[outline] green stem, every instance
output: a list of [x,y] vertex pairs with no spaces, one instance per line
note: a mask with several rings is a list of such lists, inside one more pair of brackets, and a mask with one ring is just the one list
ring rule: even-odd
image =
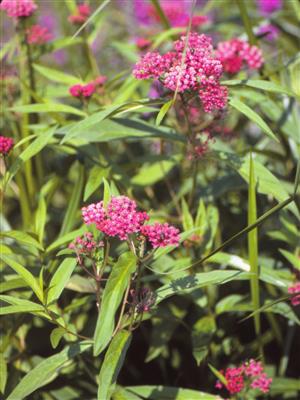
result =
[[252,27],[251,21],[248,14],[246,4],[244,0],[236,0],[236,2],[239,8],[243,23],[249,40],[249,42],[251,45],[255,45],[257,42],[256,38],[253,32]]
[[152,3],[161,21],[164,28],[166,29],[170,29],[171,27],[169,21],[160,5],[159,1],[157,0],[151,0]]

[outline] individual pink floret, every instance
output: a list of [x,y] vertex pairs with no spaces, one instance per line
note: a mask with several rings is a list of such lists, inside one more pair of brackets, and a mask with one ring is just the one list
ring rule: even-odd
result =
[[106,214],[103,205],[103,201],[97,203],[93,203],[87,206],[82,208],[82,215],[84,222],[86,225],[95,224],[100,224],[104,219]]
[[1,9],[7,12],[8,16],[14,18],[19,18],[28,17],[32,15],[37,8],[37,6],[33,0],[3,0],[0,5],[0,9]]
[[14,140],[12,138],[3,136],[0,136],[0,153],[2,156],[6,156],[11,150],[14,144]]
[[288,293],[291,294],[295,295],[296,296],[292,296],[290,300],[292,305],[295,306],[300,305],[300,281],[298,282],[297,282],[293,285],[288,288]]
[[82,93],[82,85],[78,84],[76,84],[72,86],[69,89],[69,93],[74,97],[80,97]]
[[49,32],[48,28],[44,27],[40,25],[32,25],[31,27],[27,29],[27,42],[30,44],[36,44],[41,45],[48,42],[53,39],[53,35]]
[[81,92],[82,96],[87,98],[92,96],[95,91],[95,86],[93,82],[87,84],[82,86],[81,88]]
[[256,362],[254,359],[250,359],[249,362],[244,364],[244,371],[247,376],[255,377],[263,373],[263,367],[260,361]]
[[172,226],[167,223],[155,223],[152,225],[146,225],[141,228],[141,233],[149,240],[151,244],[154,248],[161,247],[165,247],[171,245],[178,246],[180,241],[179,230],[173,226]]

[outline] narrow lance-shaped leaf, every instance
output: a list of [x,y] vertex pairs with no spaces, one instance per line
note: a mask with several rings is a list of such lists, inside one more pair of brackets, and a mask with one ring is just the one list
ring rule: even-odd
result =
[[97,400],[108,400],[111,398],[111,394],[114,390],[117,378],[125,359],[126,353],[131,341],[131,333],[127,331],[119,331],[113,339],[107,351],[103,362],[101,368],[99,376],[98,395]]
[[103,294],[103,298],[94,336],[94,355],[97,356],[107,345],[111,339],[115,324],[115,314],[120,304],[126,289],[130,283],[130,275],[134,272],[136,265],[136,258],[132,253],[128,252],[122,254],[115,265],[113,266],[112,271],[106,284]]
[[[250,280],[251,294],[252,303],[255,311],[260,308],[259,278],[258,255],[258,241],[257,228],[255,228],[248,233],[248,251],[250,268],[251,276]],[[249,182],[248,203],[248,225],[254,224],[257,219],[256,194],[256,187],[254,170],[254,166],[251,153],[250,158]],[[255,331],[258,338],[260,337],[260,333],[261,329],[260,324],[260,315],[255,313],[254,318]]]
[[39,388],[44,386],[55,379],[59,371],[63,366],[66,362],[72,359],[77,355],[87,350],[91,347],[91,342],[83,342],[77,343],[67,347],[59,353],[48,358],[39,363],[37,366],[30,370],[18,384],[8,397],[7,400],[22,400]]
[[50,304],[56,301],[60,296],[64,288],[67,284],[76,266],[77,262],[75,258],[65,258],[54,274],[49,284],[49,290],[47,296],[47,304]]
[[3,254],[1,254],[1,259],[17,273],[31,288],[42,303],[43,301],[43,291],[41,287],[40,287],[36,278],[24,267],[16,261],[11,257]]

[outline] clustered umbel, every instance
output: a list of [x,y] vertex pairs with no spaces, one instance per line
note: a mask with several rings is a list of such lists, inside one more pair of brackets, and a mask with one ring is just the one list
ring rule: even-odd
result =
[[179,230],[176,228],[166,223],[162,224],[158,223],[151,225],[144,225],[145,222],[149,220],[149,215],[145,212],[137,210],[137,206],[134,200],[132,200],[125,196],[112,197],[105,208],[103,201],[97,203],[93,203],[87,206],[82,208],[82,216],[86,225],[95,224],[97,229],[109,237],[117,237],[121,240],[127,240],[129,236],[133,234],[142,235],[147,238],[153,247],[164,247],[170,245],[179,245]]
[[264,61],[261,49],[256,46],[252,46],[247,42],[240,39],[235,38],[230,40],[219,43],[217,47],[216,54],[217,57],[221,62],[225,71],[231,74],[238,73],[245,65],[250,69],[258,69],[262,66]]
[[84,85],[80,84],[76,84],[72,86],[69,88],[69,92],[73,97],[84,98],[89,98],[95,93],[98,88],[102,88],[107,78],[104,76],[100,76],[95,79],[95,80]]
[[97,250],[103,247],[105,242],[101,241],[97,241],[94,237],[92,233],[88,232],[82,236],[78,236],[73,242],[69,244],[69,248],[75,251],[75,252],[77,256],[77,260],[79,264],[82,264],[82,257],[88,257],[92,259],[97,258],[97,253],[96,255]]
[[188,37],[183,36],[173,44],[173,50],[162,55],[157,52],[147,52],[135,66],[133,72],[134,76],[138,79],[147,79],[152,78],[157,79],[162,83],[165,88],[182,93],[186,91],[197,92],[201,100],[204,111],[207,112],[224,109],[227,103],[227,88],[220,85],[220,81],[223,71],[222,62],[214,55],[211,38],[203,34],[194,33],[190,33]]
[[0,155],[4,156],[8,155],[12,148],[14,144],[14,140],[12,138],[4,136],[0,136]]
[[74,24],[79,25],[80,25],[86,22],[91,13],[91,10],[89,5],[85,3],[78,5],[74,14],[69,16],[68,19],[68,21]]
[[220,371],[224,377],[226,381],[226,385],[217,380],[216,388],[221,389],[225,386],[225,387],[229,392],[232,395],[239,393],[244,390],[253,389],[257,389],[263,393],[267,393],[269,389],[272,382],[272,378],[268,378],[261,363],[252,359],[243,363],[241,366],[228,368],[224,371]]
[[300,281],[298,282],[297,282],[288,288],[288,293],[292,295],[293,295],[290,300],[292,305],[295,306],[296,306],[300,305]]
[[37,8],[37,6],[33,0],[3,0],[0,5],[0,9],[5,10],[9,17],[13,18],[17,18],[17,19],[31,16]]
[[27,29],[26,33],[27,39],[27,43],[30,44],[34,44],[41,45],[46,43],[52,40],[53,36],[51,32],[49,32],[48,28],[37,24],[33,25]]

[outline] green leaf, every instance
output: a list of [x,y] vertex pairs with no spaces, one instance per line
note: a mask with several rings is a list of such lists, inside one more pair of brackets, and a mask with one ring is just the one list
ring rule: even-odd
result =
[[66,330],[65,329],[61,327],[56,327],[58,328],[53,329],[50,335],[50,341],[53,349],[55,349],[58,345],[60,341],[66,332]]
[[198,366],[209,353],[209,347],[211,340],[216,328],[215,320],[213,316],[206,316],[201,318],[194,324],[192,332],[192,337],[193,355],[195,359]]
[[41,192],[40,196],[36,213],[35,214],[35,231],[38,236],[40,243],[43,243],[44,233],[47,215],[47,206],[45,198]]
[[192,215],[190,214],[188,206],[184,198],[182,200],[182,222],[184,230],[185,232],[194,228],[194,224]]
[[50,245],[48,246],[50,247],[46,248],[46,253],[49,253],[53,251],[66,244],[68,244],[78,236],[80,236],[86,232],[88,230],[87,229],[86,225],[83,225],[82,227],[78,229],[68,233],[61,236]]
[[275,135],[269,127],[261,117],[251,108],[238,99],[236,98],[231,98],[229,102],[230,105],[243,114],[248,118],[259,126],[269,137],[278,142],[279,142]]
[[103,181],[103,178],[107,178],[110,169],[97,166],[94,166],[90,171],[88,179],[85,187],[83,200],[85,201],[99,188]]
[[221,400],[219,396],[213,395],[198,391],[176,387],[162,386],[129,386],[125,389],[135,394],[139,395],[148,400]]
[[8,279],[10,280],[0,282],[0,293],[4,293],[4,292],[20,288],[27,286],[23,279],[17,278],[14,279]]
[[[251,301],[255,312],[260,308],[260,298],[259,277],[258,254],[258,237],[257,228],[255,228],[248,233],[248,253],[250,268],[251,275],[250,279],[251,297]],[[256,184],[253,160],[252,159],[252,154],[250,154],[249,177],[248,200],[248,225],[254,224],[257,219],[256,194]],[[260,315],[255,313],[254,318],[255,332],[258,338],[260,337],[261,333]],[[262,348],[259,350],[262,351]]]
[[173,99],[171,99],[171,100],[164,104],[161,108],[158,114],[157,115],[156,120],[156,124],[158,127],[161,123],[163,119],[173,104]]
[[44,113],[59,112],[76,115],[81,116],[86,116],[86,113],[78,109],[71,106],[59,103],[52,103],[48,102],[50,103],[32,104],[25,105],[15,106],[9,109],[13,111],[21,113]]
[[60,369],[63,367],[66,362],[72,359],[79,354],[87,350],[91,347],[91,342],[80,342],[71,345],[67,347],[59,353],[50,357],[45,359],[27,373],[14,389],[8,397],[7,400],[22,400],[41,387],[42,387],[54,380],[58,374]]
[[4,263],[5,263],[9,266],[26,282],[28,286],[30,286],[40,301],[43,302],[43,291],[38,282],[36,278],[24,267],[16,261],[11,257],[3,254],[0,255],[0,256]]
[[214,271],[198,273],[194,275],[186,275],[170,282],[157,289],[156,294],[157,295],[156,304],[157,304],[169,297],[176,294],[177,295],[183,293],[188,293],[194,290],[205,286],[223,284],[235,280],[241,280],[248,279],[249,275],[243,272],[228,270],[214,270]]
[[272,395],[289,392],[296,392],[300,391],[300,380],[298,379],[284,378],[275,377],[272,382],[271,386],[270,387],[270,391]]
[[47,314],[43,314],[43,310],[41,310],[38,304],[32,306],[26,305],[14,305],[2,307],[0,309],[0,315],[5,315],[19,313],[31,313],[45,316]]
[[17,231],[11,230],[13,231],[5,231],[1,232],[0,236],[8,237],[13,239],[19,242],[31,247],[31,246],[40,250],[43,250],[43,248],[39,242],[26,232]]
[[103,204],[105,209],[110,201],[111,197],[111,193],[110,186],[108,182],[104,177],[103,179],[104,189],[103,200]]
[[88,129],[83,129],[79,122],[72,126],[68,131],[66,127],[61,128],[59,132],[66,136],[62,139],[62,143],[74,138],[79,137],[89,142],[107,142],[113,140],[151,138],[162,138],[167,140],[171,140],[184,142],[185,140],[184,136],[176,133],[171,129],[166,127],[153,127],[152,124],[146,122],[135,118],[128,119],[117,117],[119,118],[105,119],[102,114],[99,122],[95,122],[90,125]]
[[109,400],[111,397],[111,393],[114,391],[117,378],[125,359],[126,353],[131,341],[131,333],[127,331],[119,331],[115,336],[111,342],[107,351],[103,362],[101,368],[99,376],[98,393],[97,400]]
[[76,258],[65,258],[56,271],[53,276],[49,284],[49,290],[47,294],[47,304],[54,303],[60,296],[62,292],[69,280],[77,264]]
[[268,92],[286,94],[290,96],[296,96],[296,94],[289,90],[284,88],[280,85],[269,81],[261,80],[256,80],[246,79],[242,80],[234,79],[232,80],[222,81],[222,85],[231,86],[246,86],[254,88],[263,90]]
[[136,258],[131,252],[126,252],[121,255],[116,263],[113,267],[108,280],[104,289],[101,307],[97,322],[94,338],[94,356],[100,355],[111,339],[115,324],[115,314],[120,304],[125,291],[130,282],[130,277],[136,267]]
[[6,360],[4,357],[3,353],[0,353],[0,391],[3,395],[5,390],[7,379],[7,365]]
[[280,252],[293,266],[295,268],[298,270],[300,270],[300,258],[295,255],[292,253],[288,251],[283,249],[279,249]]
[[227,385],[227,381],[223,374],[222,374],[215,368],[210,364],[208,364],[209,367],[213,373],[223,384],[225,386]]
[[140,168],[138,173],[131,179],[132,185],[145,186],[150,186],[163,179],[171,170],[175,165],[179,158],[174,155],[170,160],[157,162],[150,164],[145,164]]
[[8,176],[7,181],[9,182],[17,172],[22,165],[24,163],[40,152],[49,142],[52,138],[55,133],[57,127],[55,126],[45,131],[40,133],[38,137],[19,155],[12,165],[8,172]]
[[[52,81],[62,83],[69,86],[71,85],[78,84],[83,84],[84,82],[79,78],[62,72],[54,69],[37,64],[33,64],[34,69],[42,75],[48,79]],[[72,44],[72,38],[67,38],[64,40],[68,39]]]

